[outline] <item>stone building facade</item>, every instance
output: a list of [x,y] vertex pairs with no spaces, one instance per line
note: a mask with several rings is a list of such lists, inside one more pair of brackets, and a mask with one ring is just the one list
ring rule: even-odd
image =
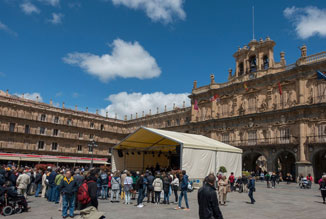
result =
[[[301,47],[301,54],[295,64],[286,65],[285,52],[280,52],[280,61],[276,62],[274,58],[274,50],[275,42],[269,38],[251,41],[248,45],[238,49],[234,54],[236,66],[235,71],[229,70],[228,82],[216,84],[214,74],[210,78],[210,84],[199,88],[195,80],[190,98],[192,107],[174,106],[172,111],[158,111],[132,115],[128,121],[127,116],[123,121],[81,111],[55,107],[51,104],[46,104],[15,97],[5,93],[0,94],[0,150],[10,152],[19,151],[24,153],[63,154],[90,156],[87,144],[92,138],[100,145],[94,152],[97,157],[110,157],[110,148],[129,134],[141,126],[145,126],[189,133],[201,134],[230,144],[243,149],[243,169],[250,171],[256,170],[258,166],[263,166],[270,171],[280,171],[284,174],[289,173],[296,176],[301,173],[305,175],[311,173],[318,178],[326,168],[326,80],[318,80],[316,71],[326,72],[326,51],[308,56],[306,46]],[[45,146],[40,150],[39,141],[43,141]],[[26,133],[27,124],[30,131]],[[53,142],[57,143],[57,147],[53,146]]]

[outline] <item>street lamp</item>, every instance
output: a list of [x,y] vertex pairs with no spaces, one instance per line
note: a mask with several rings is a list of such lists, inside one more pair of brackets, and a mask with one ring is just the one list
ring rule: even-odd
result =
[[98,146],[95,141],[96,140],[92,140],[88,145],[89,148],[91,148],[92,156],[91,155],[91,160],[90,169],[94,168],[93,167],[93,148]]

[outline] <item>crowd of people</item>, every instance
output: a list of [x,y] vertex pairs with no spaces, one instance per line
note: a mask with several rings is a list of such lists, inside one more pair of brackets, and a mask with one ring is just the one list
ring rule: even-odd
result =
[[[123,204],[128,205],[135,204],[139,209],[144,207],[144,200],[155,205],[164,204],[168,205],[173,202],[178,205],[174,208],[178,210],[182,209],[189,210],[189,206],[187,193],[191,188],[191,184],[185,171],[178,171],[151,169],[141,172],[124,170],[112,172],[108,169],[104,168],[98,168],[86,169],[79,167],[74,168],[49,166],[44,170],[30,167],[18,168],[14,165],[9,164],[0,167],[0,188],[10,188],[26,199],[31,195],[33,195],[38,198],[43,198],[58,205],[58,210],[62,211],[62,217],[65,218],[69,217],[73,218],[76,208],[82,212],[96,212],[98,207],[98,199],[108,199],[113,203],[123,202]],[[233,172],[227,177],[224,173],[210,174],[204,179],[203,186],[198,192],[198,201],[200,218],[223,218],[219,205],[226,205],[227,195],[230,192],[248,193],[250,199],[249,203],[254,204],[255,180],[267,181],[267,188],[274,188],[283,178],[278,174],[273,172],[269,173],[251,173],[236,177]],[[326,173],[319,181],[320,189],[324,204],[326,197]],[[310,173],[307,177],[299,176],[298,181],[305,179],[312,183],[313,179]],[[182,207],[183,198],[185,201],[185,207]],[[95,211],[89,211],[90,208]]]

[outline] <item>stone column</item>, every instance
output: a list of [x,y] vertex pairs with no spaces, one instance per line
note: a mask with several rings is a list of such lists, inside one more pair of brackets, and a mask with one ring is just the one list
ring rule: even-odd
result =
[[299,125],[299,151],[300,155],[299,158],[299,162],[306,162],[307,160],[306,161],[305,146],[306,137],[305,132],[305,124],[301,121]]
[[302,79],[299,79],[297,82],[297,100],[299,104],[299,105],[304,104],[305,104],[305,96],[304,98],[305,90],[305,83],[306,81]]
[[314,177],[313,167],[311,163],[311,162],[308,161],[306,155],[307,150],[306,149],[306,143],[305,145],[306,139],[306,126],[304,122],[302,121],[300,121],[299,128],[299,156],[298,160],[299,160],[296,164],[296,176],[300,175],[298,174],[302,174],[305,176],[309,174],[310,174]]

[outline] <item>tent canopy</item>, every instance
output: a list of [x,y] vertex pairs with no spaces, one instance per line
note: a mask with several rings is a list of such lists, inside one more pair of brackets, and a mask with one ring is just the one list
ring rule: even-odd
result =
[[172,151],[176,150],[176,146],[182,145],[183,148],[189,148],[206,150],[219,151],[238,153],[242,153],[242,150],[238,148],[229,145],[215,140],[201,135],[190,134],[163,130],[144,127],[141,127],[133,133],[128,136],[114,147],[114,149],[121,150],[131,150],[154,151]]

